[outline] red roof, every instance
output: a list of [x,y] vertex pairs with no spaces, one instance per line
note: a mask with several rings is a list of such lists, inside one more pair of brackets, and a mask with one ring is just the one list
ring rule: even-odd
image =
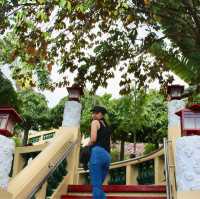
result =
[[190,105],[190,107],[192,110],[196,110],[199,111],[200,109],[200,104],[194,104]]
[[175,113],[176,115],[181,116],[182,114],[182,112],[191,112],[191,110],[186,108],[182,109]]
[[6,129],[0,129],[0,135],[2,135],[8,137],[12,137],[13,135],[11,132]]
[[0,107],[0,114],[5,114],[3,113],[11,114],[13,118],[16,122],[22,122],[23,119],[21,117],[15,110],[14,108],[10,107]]
[[187,112],[200,113],[199,109],[192,109],[184,108],[175,113],[176,115],[181,116],[183,112]]

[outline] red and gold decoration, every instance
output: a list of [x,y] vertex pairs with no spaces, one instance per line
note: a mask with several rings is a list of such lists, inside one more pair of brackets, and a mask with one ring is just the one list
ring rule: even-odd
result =
[[14,127],[16,123],[20,123],[22,120],[22,119],[18,113],[16,112],[14,108],[10,107],[0,107],[0,135],[3,135],[7,137],[12,137],[14,132],[13,131]]

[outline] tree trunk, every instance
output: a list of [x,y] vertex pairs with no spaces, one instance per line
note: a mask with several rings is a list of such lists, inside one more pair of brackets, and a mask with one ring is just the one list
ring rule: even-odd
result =
[[134,142],[134,152],[133,152],[136,156],[136,142]]
[[156,150],[157,149],[159,148],[159,143],[155,143]]
[[24,130],[23,144],[23,146],[27,145],[28,143],[28,135],[30,128],[29,130],[28,128]]
[[125,141],[123,140],[121,140],[120,147],[120,160],[124,160],[124,147]]
[[137,142],[136,141],[136,136],[134,132],[134,155],[136,155],[136,146]]

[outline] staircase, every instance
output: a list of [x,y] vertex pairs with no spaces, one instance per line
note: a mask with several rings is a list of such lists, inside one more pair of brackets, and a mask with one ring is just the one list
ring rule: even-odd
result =
[[[166,199],[166,191],[165,186],[161,185],[107,185],[103,186],[105,193],[106,191],[107,199]],[[67,190],[68,194],[61,197],[61,199],[92,199],[92,194],[91,196],[92,189],[90,185],[69,185]]]

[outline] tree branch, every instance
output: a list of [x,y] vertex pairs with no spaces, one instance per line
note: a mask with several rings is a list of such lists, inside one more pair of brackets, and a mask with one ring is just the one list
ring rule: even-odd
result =
[[[38,4],[36,3],[23,3],[25,4],[20,4],[13,6],[9,8],[11,13],[9,13],[4,17],[8,17],[12,15],[21,9],[25,7],[34,6],[38,6]],[[16,10],[13,10],[14,9]]]
[[197,35],[199,39],[200,35],[200,20],[197,14],[197,11],[193,5],[193,1],[189,1],[189,2],[186,0],[185,0],[182,2],[186,5],[189,12],[196,25],[196,27],[198,31],[198,35]]

